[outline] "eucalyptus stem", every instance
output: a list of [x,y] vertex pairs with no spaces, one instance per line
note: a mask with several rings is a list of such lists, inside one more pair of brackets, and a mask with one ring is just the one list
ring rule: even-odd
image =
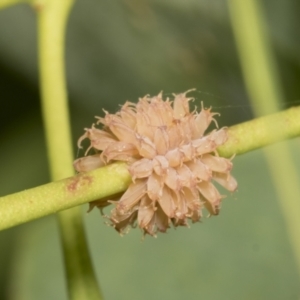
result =
[[220,156],[229,157],[233,156],[234,154],[238,155],[273,144],[273,143],[287,139],[294,138],[300,135],[300,106],[296,107],[293,107],[283,111],[262,117],[256,118],[252,120],[235,125],[228,128],[228,139],[226,143],[218,148],[218,152]]
[[104,198],[126,190],[131,180],[131,179],[125,163],[116,163],[97,169],[87,173],[82,173],[75,176],[16,193],[5,196],[0,198],[0,230],[15,226],[38,218],[64,210],[98,199]]
[[[263,115],[278,110],[279,105],[282,101],[282,94],[279,77],[276,64],[268,38],[267,31],[264,22],[261,6],[261,2],[257,0],[230,0],[229,3],[230,14],[241,62],[246,84],[256,115]],[[299,274],[300,274],[300,196],[299,176],[293,162],[290,149],[286,143],[281,143],[273,147],[266,148],[265,152],[270,171],[282,210],[292,248],[294,252]],[[263,129],[271,139],[278,135],[278,130],[283,132],[286,126],[290,126],[291,118],[283,119],[277,119],[267,123]],[[292,119],[295,124],[295,135],[300,129],[300,119],[296,112],[298,108],[294,110],[296,114]]]
[[[58,180],[70,176],[74,174],[72,163],[73,159],[69,116],[68,111],[64,63],[64,45],[65,29],[70,9],[74,0],[47,0],[43,1],[35,0],[34,5],[38,15],[38,28],[40,81],[44,124],[46,135],[49,162],[52,180]],[[96,299],[102,299],[102,298],[93,269],[85,237],[80,207],[77,207],[60,213],[58,216],[63,247],[66,273],[69,297],[73,300]],[[55,193],[49,191],[49,196],[55,198]],[[34,198],[30,201],[36,201]]]
[[[31,189],[2,197],[0,197],[0,230],[2,230],[38,218],[85,203],[90,202],[108,197],[126,190],[131,182],[131,178],[125,163],[113,163],[113,164],[88,172],[79,174],[73,177],[54,182]],[[227,142],[222,146],[217,149],[221,156],[229,157],[245,153],[250,151],[284,139],[300,136],[300,107],[296,107],[271,115],[259,118],[233,126],[228,128],[229,138]],[[279,126],[272,134],[266,129],[268,124],[273,123],[275,120]]]
[[53,180],[57,180],[71,176],[75,173],[72,165],[73,159],[72,144],[70,130],[70,123],[68,109],[64,62],[64,40],[66,23],[73,0],[48,0],[35,5],[38,18],[38,40],[39,60],[40,82],[42,101],[43,118],[47,144],[48,157],[51,176]]

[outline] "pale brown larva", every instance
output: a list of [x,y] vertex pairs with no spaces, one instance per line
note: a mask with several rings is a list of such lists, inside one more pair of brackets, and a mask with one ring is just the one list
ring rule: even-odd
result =
[[101,130],[92,125],[78,141],[79,148],[82,140],[89,138],[90,146],[86,153],[87,154],[91,148],[95,150],[96,154],[83,157],[73,163],[78,172],[88,171],[114,161],[124,161],[128,163],[129,172],[132,176],[132,182],[126,192],[121,196],[119,201],[94,202],[90,205],[102,207],[110,203],[114,205],[109,218],[113,227],[120,233],[125,233],[128,227],[137,223],[144,233],[155,236],[157,231],[166,232],[171,223],[175,226],[188,226],[188,218],[194,222],[200,221],[203,207],[207,209],[212,216],[218,214],[222,197],[212,182],[215,181],[229,191],[234,191],[237,187],[237,181],[229,174],[232,167],[231,160],[218,156],[217,147],[225,143],[227,139],[227,133],[226,128],[216,129],[207,134],[205,132],[212,121],[217,125],[214,118],[216,114],[203,107],[199,113],[195,111],[190,112],[189,103],[192,98],[187,97],[187,92],[175,95],[172,102],[168,98],[164,101],[161,93],[153,97],[147,96],[140,98],[137,104],[126,102],[117,114],[110,114],[106,112],[104,118],[97,117],[98,123],[104,125]]

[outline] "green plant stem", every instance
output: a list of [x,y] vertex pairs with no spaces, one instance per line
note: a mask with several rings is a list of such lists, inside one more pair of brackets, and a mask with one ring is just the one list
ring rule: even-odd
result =
[[[37,12],[38,16],[38,28],[40,80],[44,124],[46,136],[49,162],[51,175],[52,180],[57,180],[74,175],[72,164],[73,159],[69,116],[68,111],[64,64],[64,45],[65,29],[70,9],[74,0],[36,0],[33,5]],[[76,207],[59,213],[58,218],[63,248],[66,273],[69,297],[73,300],[95,299],[102,299],[102,298],[92,266],[86,241],[80,207]],[[55,198],[55,192],[53,191],[48,193],[51,198]],[[59,190],[68,196],[68,191]],[[37,200],[31,198],[32,203]]]
[[48,156],[51,176],[54,181],[74,175],[74,171],[72,166],[73,158],[69,116],[66,90],[64,60],[64,39],[66,22],[70,7],[73,1],[69,0],[62,1],[58,0],[48,0],[42,5],[36,7],[38,18],[38,38],[40,82],[44,125],[46,136]]
[[103,198],[126,190],[131,181],[131,179],[125,163],[115,163],[105,167],[97,169],[87,173],[82,173],[72,177],[40,186],[0,198],[0,230],[8,228],[35,219],[85,203],[90,202],[94,200]]
[[253,102],[253,108],[258,116],[269,114],[278,111],[278,104],[281,103],[283,98],[275,62],[264,23],[263,14],[260,8],[260,2],[256,0],[247,0],[243,1],[235,0],[230,0],[229,5],[231,16],[231,20],[239,55],[248,92]]
[[[228,133],[229,137],[226,143],[217,149],[221,157],[230,157],[235,154],[238,155],[267,146],[279,141],[300,136],[300,106],[296,107],[293,107],[284,111],[258,118],[242,123],[233,126],[228,128]],[[270,131],[270,123],[272,127]]]
[[[0,230],[4,229],[72,207],[85,203],[111,196],[126,190],[130,184],[131,180],[126,164],[122,163],[114,163],[114,164],[72,177],[14,194],[8,195],[0,198]],[[278,113],[236,125],[228,129],[229,135],[228,141],[222,146],[218,150],[221,156],[231,157],[235,154],[238,155],[284,139],[300,136],[300,107],[295,107]],[[279,128],[271,136],[266,127],[269,122],[273,123],[275,119],[279,123]]]
[[[282,103],[282,93],[280,85],[279,77],[275,61],[263,21],[263,14],[260,6],[262,2],[255,0],[229,0],[229,6],[230,14],[241,62],[246,84],[253,106],[255,112],[257,116],[263,115],[278,110],[279,104]],[[300,200],[300,188],[299,184],[300,180],[294,165],[289,147],[286,143],[281,143],[272,147],[264,149],[271,174],[285,220],[289,238],[293,249],[300,274]],[[263,129],[270,139],[278,134],[278,130],[282,132],[286,129],[281,127],[289,126],[290,119],[286,119],[276,120],[272,122],[267,122]],[[295,135],[300,129],[300,120],[295,114]]]

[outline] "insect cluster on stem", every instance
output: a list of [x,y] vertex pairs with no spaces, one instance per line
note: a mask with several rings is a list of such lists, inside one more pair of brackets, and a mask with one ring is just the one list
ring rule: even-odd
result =
[[[109,217],[111,225],[122,234],[126,232],[129,227],[136,224],[143,230],[144,234],[155,236],[157,232],[166,232],[170,225],[177,226],[188,226],[188,218],[193,222],[200,221],[204,206],[212,216],[218,214],[223,197],[212,182],[216,182],[229,191],[234,191],[237,187],[237,183],[230,173],[232,166],[231,160],[218,156],[217,147],[225,143],[227,139],[227,128],[215,129],[206,134],[209,126],[213,121],[218,128],[214,115],[218,115],[203,107],[199,113],[195,110],[190,111],[189,101],[193,99],[187,97],[187,93],[175,94],[172,101],[168,98],[164,100],[161,92],[155,97],[146,96],[139,99],[138,103],[126,102],[116,114],[110,114],[106,111],[104,118],[97,117],[97,124],[102,124],[102,129],[98,129],[95,125],[85,130],[78,142],[79,148],[83,139],[89,139],[90,144],[85,157],[77,159],[73,164],[78,172],[88,171],[115,161],[123,161],[127,163],[132,178],[132,182],[125,193],[116,199],[92,202],[91,207],[97,206],[101,209],[108,204],[114,204]],[[92,148],[95,154],[87,155]]]

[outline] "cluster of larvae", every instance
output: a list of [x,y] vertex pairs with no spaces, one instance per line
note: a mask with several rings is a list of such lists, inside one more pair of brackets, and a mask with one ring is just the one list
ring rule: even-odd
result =
[[[175,94],[172,100],[168,98],[164,101],[162,93],[154,97],[146,96],[139,99],[138,103],[126,102],[116,114],[105,113],[103,118],[97,117],[97,123],[102,125],[100,129],[93,125],[85,131],[78,141],[79,147],[84,139],[89,139],[90,144],[85,157],[75,160],[74,165],[78,172],[89,171],[115,161],[122,161],[128,163],[128,169],[132,177],[132,182],[126,192],[117,198],[91,203],[91,207],[96,206],[101,208],[112,203],[113,207],[109,216],[110,223],[116,230],[122,234],[126,233],[130,227],[136,225],[143,230],[144,234],[155,236],[157,232],[166,232],[170,226],[188,226],[188,221],[197,222],[201,219],[203,208],[207,209],[210,215],[218,215],[222,198],[224,198],[215,187],[215,182],[233,193],[237,187],[237,182],[231,175],[232,163],[230,159],[223,158],[218,155],[217,148],[226,142],[227,138],[226,128],[218,129],[217,123],[213,116],[217,115],[202,106],[201,112],[190,111],[189,101],[193,99],[186,96],[189,91],[181,94]],[[211,123],[215,124],[217,129],[207,131]]]

